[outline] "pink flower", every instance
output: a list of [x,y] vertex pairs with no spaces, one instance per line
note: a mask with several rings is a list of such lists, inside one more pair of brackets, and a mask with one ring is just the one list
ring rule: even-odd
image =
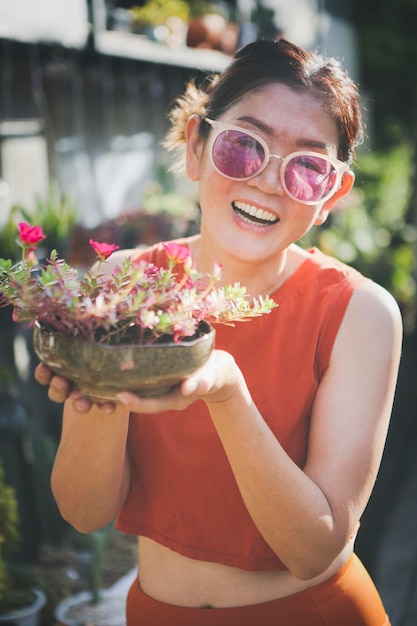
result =
[[20,222],[18,225],[19,237],[21,241],[24,245],[30,245],[36,244],[40,241],[46,238],[46,236],[43,232],[41,226],[32,226],[25,222]]
[[90,238],[89,242],[92,247],[100,259],[100,260],[104,260],[108,258],[115,251],[119,249],[119,246],[114,244],[102,243],[97,242]]
[[162,244],[166,253],[168,261],[175,263],[185,263],[189,259],[191,259],[192,255],[191,250],[174,242],[167,243]]

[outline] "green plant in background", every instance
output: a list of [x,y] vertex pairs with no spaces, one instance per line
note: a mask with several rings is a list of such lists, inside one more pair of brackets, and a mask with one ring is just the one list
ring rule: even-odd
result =
[[106,552],[113,535],[116,532],[112,523],[111,523],[101,529],[87,534],[83,534],[79,533],[73,529],[70,529],[69,536],[69,541],[73,548],[78,553],[79,561],[84,561],[84,566],[87,570],[88,590],[91,594],[91,604],[96,605],[101,601],[101,594],[103,587],[103,577]]
[[5,482],[4,468],[0,462],[0,602],[5,598],[5,594],[8,585],[5,558],[6,545],[9,550],[17,545],[19,540],[18,521],[18,511],[17,502],[14,489]]
[[16,258],[16,235],[18,222],[26,221],[38,224],[48,235],[47,245],[49,249],[55,248],[61,251],[65,246],[77,221],[79,212],[78,208],[69,195],[61,193],[58,182],[51,180],[46,197],[36,196],[34,208],[30,210],[20,205],[13,205],[5,221],[0,230],[0,257],[6,258]]
[[154,183],[149,187],[142,200],[142,210],[149,215],[155,215],[166,214],[170,216],[175,220],[197,220],[198,212],[197,204],[195,199],[183,194],[179,194],[174,191],[164,191],[158,183]]
[[141,6],[132,6],[129,12],[133,22],[154,27],[163,24],[171,17],[179,17],[185,24],[190,17],[196,17],[203,16],[212,12],[219,12],[219,6],[212,5],[209,1],[205,0],[148,0]]
[[49,250],[53,247],[59,249],[64,246],[76,223],[79,211],[78,208],[69,195],[61,193],[58,182],[54,180],[50,182],[46,198],[36,197],[34,209],[30,211],[20,206],[14,206],[12,210],[15,225],[16,223],[16,217],[20,215],[25,221],[29,221],[38,224],[48,235],[48,239],[47,243]]
[[12,565],[10,560],[14,550],[19,546],[20,539],[18,506],[15,491],[6,481],[3,466],[0,460],[0,615],[6,613],[13,608],[18,608],[30,604],[34,598],[32,588],[34,581],[29,570],[25,568]]
[[168,18],[173,16],[178,17],[185,22],[189,19],[190,11],[188,4],[185,0],[147,0],[143,6],[136,6],[131,8],[129,12],[134,22],[141,24],[152,26],[157,26],[165,23]]
[[16,247],[15,243],[16,235],[16,215],[19,210],[18,207],[13,207],[9,213],[7,217],[5,222],[1,225],[0,230],[0,257],[16,258]]
[[76,222],[79,213],[78,208],[69,195],[61,193],[58,183],[56,181],[52,181],[49,186],[48,192],[45,199],[39,198],[36,199],[35,209],[31,214],[31,219],[41,226],[48,235],[51,241],[47,243],[50,248],[52,240],[58,246],[65,242],[68,236],[71,232]]
[[414,172],[414,156],[411,144],[404,142],[389,151],[361,154],[355,167],[356,179],[355,187],[341,208],[336,207],[331,213],[328,221],[325,225],[311,231],[300,243],[304,246],[318,246],[322,251],[354,266],[360,271],[388,289],[398,301],[402,309],[406,328],[411,329],[415,319],[417,230],[410,217],[409,212]]

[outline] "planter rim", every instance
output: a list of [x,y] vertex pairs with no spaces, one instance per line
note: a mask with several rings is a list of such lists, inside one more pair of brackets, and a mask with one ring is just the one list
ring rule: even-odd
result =
[[[92,593],[89,591],[81,591],[60,601],[54,610],[54,617],[58,622],[67,626],[79,626],[79,621],[66,617],[66,613],[71,610],[71,609],[88,602],[92,599]],[[124,624],[125,618],[124,609],[122,614],[119,616],[109,616],[106,620],[106,626],[120,626]],[[104,603],[108,600],[120,600],[120,604],[125,605],[125,600],[116,596],[108,589],[101,589],[100,594]],[[100,618],[97,622],[97,626],[101,626],[103,622]]]
[[22,618],[28,617],[37,612],[41,610],[46,603],[46,595],[42,590],[38,589],[32,589],[36,596],[35,600],[32,604],[14,611],[10,612],[6,614],[0,614],[0,623],[3,622],[13,620],[15,621]]
[[189,346],[199,342],[208,334],[214,332],[213,326],[202,319],[198,325],[203,327],[204,331],[199,333],[197,337],[184,337],[180,342],[168,341],[164,342],[158,341],[143,343],[138,342],[134,343],[127,343],[109,344],[92,341],[82,335],[76,336],[70,336],[60,331],[52,329],[49,329],[41,324],[38,320],[35,320],[34,325],[39,332],[52,336],[59,336],[61,341],[89,343],[102,347],[100,348],[110,351],[126,350],[128,348],[140,346],[144,349],[160,349],[172,346],[177,346],[183,344]]

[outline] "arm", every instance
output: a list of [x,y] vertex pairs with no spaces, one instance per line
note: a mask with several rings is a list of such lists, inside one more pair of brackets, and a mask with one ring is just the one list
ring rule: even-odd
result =
[[[130,484],[130,471],[128,454],[126,446],[129,420],[129,413],[126,408],[109,401],[104,401],[98,405],[75,390],[71,391],[70,381],[53,373],[46,365],[40,363],[35,370],[35,377],[40,384],[49,386],[48,395],[51,400],[58,403],[65,402],[61,438],[54,464],[51,479],[52,490],[56,501],[62,515],[66,520],[81,532],[89,532],[103,526],[112,521],[126,498]],[[121,251],[103,265],[106,272],[111,272],[116,264],[134,251]],[[96,263],[93,270],[100,266]]]
[[129,458],[126,447],[129,419],[129,413],[124,407],[92,404],[88,410],[79,411],[71,398],[65,402],[61,439],[53,467],[51,480],[52,490],[62,516],[80,532],[91,532],[111,522],[127,496],[130,483]]
[[254,406],[240,394],[240,403],[226,412],[224,405],[210,406],[211,413],[226,450],[248,510],[266,540],[294,574],[302,578],[311,578],[327,568],[355,532],[374,485],[384,446],[394,394],[401,343],[401,325],[397,307],[390,297],[377,286],[369,285],[354,294],[334,346],[330,366],[319,388],[313,410],[307,460],[303,471],[294,465],[274,438]]
[[356,531],[376,478],[384,446],[392,406],[401,347],[401,320],[395,301],[381,288],[370,282],[356,291],[351,300],[335,343],[329,368],[320,385],[312,411],[312,420],[306,465],[302,470],[290,459],[265,422],[253,402],[242,375],[230,355],[223,353],[215,354],[209,365],[183,384],[181,397],[157,400],[142,400],[123,393],[120,398],[138,411],[155,412],[169,408],[181,408],[185,401],[203,397],[207,404],[249,513],[267,542],[292,572],[300,578],[310,578],[327,569]]

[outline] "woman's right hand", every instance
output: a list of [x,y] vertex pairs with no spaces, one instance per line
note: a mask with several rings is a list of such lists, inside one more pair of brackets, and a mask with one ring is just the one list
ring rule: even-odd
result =
[[[63,403],[70,397],[77,411],[83,413],[88,413],[93,405],[93,401],[89,398],[76,390],[72,389],[71,382],[67,379],[54,373],[47,365],[41,363],[34,369],[34,377],[41,385],[45,386],[49,385],[48,396],[50,400],[58,404]],[[115,411],[115,403],[103,400],[100,405],[106,412],[111,413]]]
[[69,380],[63,377],[56,375],[48,366],[41,362],[35,369],[34,374],[35,379],[43,386],[49,386],[48,396],[53,402],[62,403],[68,398],[71,392],[71,384]]

